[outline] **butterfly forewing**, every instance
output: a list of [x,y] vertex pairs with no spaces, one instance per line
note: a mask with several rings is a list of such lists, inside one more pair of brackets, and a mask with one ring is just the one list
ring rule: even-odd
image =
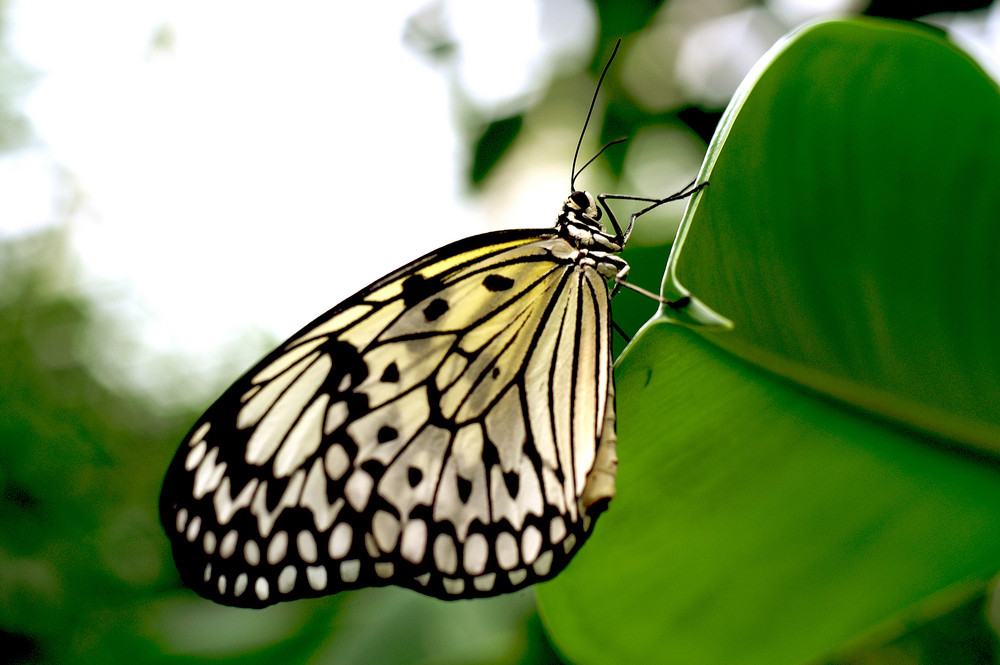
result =
[[237,381],[196,424],[170,466],[161,497],[161,517],[173,541],[175,559],[186,581],[202,595],[229,605],[256,606],[365,586],[395,584],[444,598],[496,595],[548,578],[560,571],[587,537],[597,507],[614,493],[614,405],[610,371],[609,296],[606,281],[565,238],[551,232],[519,231],[481,235],[443,248],[383,278],[303,329]]

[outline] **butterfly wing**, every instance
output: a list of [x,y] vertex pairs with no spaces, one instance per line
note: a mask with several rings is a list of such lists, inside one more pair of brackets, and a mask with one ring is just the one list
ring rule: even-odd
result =
[[589,534],[593,519],[614,494],[614,398],[611,376],[609,298],[606,282],[569,242],[551,232],[507,231],[473,237],[438,250],[381,279],[311,323],[240,378],[195,424],[168,469],[159,506],[181,576],[200,594],[223,604],[254,607],[365,586],[395,584],[443,598],[490,596],[550,578],[562,569]]

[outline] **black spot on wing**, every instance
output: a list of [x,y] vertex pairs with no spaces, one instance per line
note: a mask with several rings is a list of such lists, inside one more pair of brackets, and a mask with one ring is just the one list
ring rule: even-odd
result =
[[407,475],[408,481],[411,487],[414,488],[420,483],[423,477],[423,473],[419,468],[415,467],[409,467]]
[[516,498],[519,490],[519,475],[514,472],[507,472],[503,474],[504,482],[511,498]]
[[471,481],[459,476],[457,478],[457,487],[459,498],[465,504],[471,496],[472,486]]
[[484,278],[483,284],[486,289],[496,292],[508,290],[514,285],[514,280],[508,277],[496,274],[491,274]]
[[448,303],[444,300],[436,297],[424,310],[424,315],[428,321],[434,321],[447,312],[449,308]]
[[426,278],[419,274],[413,274],[405,279],[402,286],[402,296],[406,307],[413,307],[432,295],[442,290],[444,286],[442,281],[439,277],[430,278]]
[[[332,340],[323,344],[319,349],[329,355],[332,362],[332,367],[320,391],[336,395],[343,392],[349,392],[351,387],[359,385],[369,374],[368,368],[362,356],[354,346],[344,341]],[[347,381],[344,381],[345,377],[349,377]],[[344,386],[347,390],[341,390]]]
[[394,361],[386,367],[381,377],[381,381],[387,383],[394,383],[398,381],[400,377],[397,365]]
[[396,429],[390,426],[382,426],[377,433],[377,439],[379,443],[384,443],[392,441],[398,437],[398,433]]

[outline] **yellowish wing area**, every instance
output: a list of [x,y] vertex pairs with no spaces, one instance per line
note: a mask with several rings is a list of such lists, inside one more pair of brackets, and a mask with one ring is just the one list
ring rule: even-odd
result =
[[165,517],[184,537],[176,540],[199,592],[229,604],[257,606],[292,598],[390,582],[447,598],[495,595],[549,578],[563,568],[590,532],[592,505],[606,503],[614,491],[613,395],[610,384],[609,300],[606,282],[569,242],[548,232],[492,241],[487,237],[440,251],[391,274],[317,320],[262,361],[220,398],[195,428],[168,484],[176,494]]

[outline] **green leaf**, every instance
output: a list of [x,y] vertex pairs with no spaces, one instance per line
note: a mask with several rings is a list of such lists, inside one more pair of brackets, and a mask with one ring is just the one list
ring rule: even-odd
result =
[[518,115],[491,122],[484,130],[476,143],[469,181],[474,185],[479,185],[485,179],[519,134],[523,123],[523,117]]
[[1000,276],[1000,193],[991,181],[1000,170],[1000,96],[994,83],[963,53],[929,29],[880,20],[822,23],[795,33],[767,56],[736,95],[710,148],[702,176],[712,183],[689,208],[665,278],[664,295],[672,299],[691,291],[735,323],[732,333],[698,333],[669,323],[690,314],[664,309],[626,350],[618,365],[619,493],[588,543],[561,577],[538,588],[544,618],[558,646],[575,662],[797,663],[842,652],[862,640],[881,637],[919,615],[934,614],[977,591],[1000,566],[1000,468],[994,455],[1000,442]]

